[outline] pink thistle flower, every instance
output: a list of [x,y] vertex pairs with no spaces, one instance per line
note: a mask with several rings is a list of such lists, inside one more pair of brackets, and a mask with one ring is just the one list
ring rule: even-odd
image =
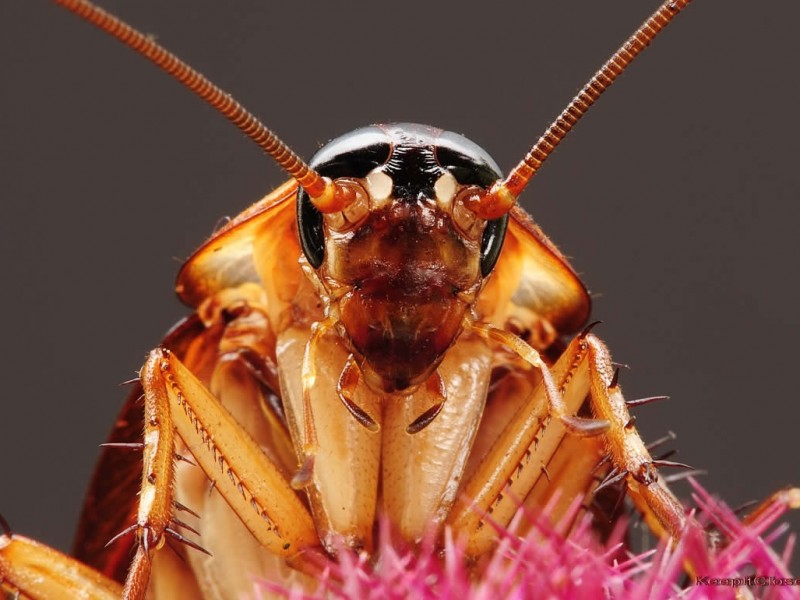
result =
[[[796,537],[790,535],[781,554],[771,547],[789,526],[776,524],[788,508],[800,508],[800,490],[787,490],[774,495],[743,522],[726,504],[712,496],[695,481],[690,480],[697,509],[696,518],[703,526],[690,525],[676,544],[660,543],[657,548],[635,554],[627,549],[625,539],[629,527],[620,522],[606,541],[599,540],[590,516],[575,520],[581,506],[577,500],[557,524],[548,519],[548,506],[536,514],[522,508],[507,529],[496,526],[499,541],[493,552],[474,563],[468,558],[459,542],[448,529],[438,546],[432,537],[413,550],[394,546],[389,524],[381,521],[378,546],[374,558],[342,548],[336,559],[325,559],[317,591],[310,593],[275,582],[259,581],[256,585],[256,598],[279,597],[294,600],[357,598],[366,600],[435,599],[482,600],[543,598],[577,600],[623,598],[627,600],[759,598],[778,599],[800,598],[800,578],[794,579],[787,568]],[[520,536],[515,533],[525,522],[527,533]]]

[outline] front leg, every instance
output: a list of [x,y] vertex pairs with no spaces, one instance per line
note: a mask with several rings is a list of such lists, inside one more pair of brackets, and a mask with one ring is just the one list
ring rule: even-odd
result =
[[[521,504],[543,508],[556,494],[561,496],[551,509],[556,521],[576,496],[589,500],[598,483],[597,472],[617,471],[610,476],[624,480],[637,508],[657,535],[679,536],[686,522],[685,510],[658,475],[657,462],[653,460],[632,423],[619,387],[616,383],[610,357],[599,339],[587,332],[574,339],[550,370],[538,360],[532,365],[544,375],[533,372],[527,377],[513,376],[500,383],[490,396],[478,439],[466,471],[460,500],[448,518],[448,523],[466,538],[468,553],[478,556],[488,551],[497,538],[489,520],[506,528]],[[592,428],[590,419],[577,419],[583,425],[575,427],[575,417],[586,403],[587,397],[598,427]],[[523,356],[535,352],[517,338],[517,344],[510,349]],[[527,347],[524,353],[516,351],[521,344]]]
[[137,551],[126,581],[125,597],[138,600],[145,597],[154,552],[163,546],[167,536],[178,537],[174,525],[173,506],[175,431],[181,438],[199,466],[245,526],[259,543],[274,554],[290,557],[319,544],[313,521],[299,498],[279,469],[202,383],[169,350],[157,349],[151,353],[141,373],[145,396],[144,466],[137,521],[134,526],[138,543]]

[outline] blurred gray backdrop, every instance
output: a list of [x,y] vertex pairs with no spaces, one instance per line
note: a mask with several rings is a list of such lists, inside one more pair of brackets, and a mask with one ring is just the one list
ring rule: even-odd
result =
[[[800,3],[696,0],[636,63],[562,145],[524,195],[524,204],[574,264],[596,296],[594,314],[616,360],[631,365],[620,376],[627,398],[668,393],[671,401],[638,409],[638,427],[648,440],[674,430],[680,460],[710,471],[703,483],[733,506],[800,480],[797,456],[800,286],[797,279],[800,120],[797,114]],[[171,292],[179,262],[204,240],[221,217],[234,215],[285,177],[229,124],[148,62],[44,0],[6,0],[0,4],[0,290],[0,510],[17,531],[68,549],[92,463],[126,393],[117,384],[131,377],[165,330],[185,312]],[[106,1],[102,4],[158,39],[230,92],[307,157],[329,138],[371,122],[397,120],[424,122],[465,134],[487,149],[505,170],[511,167],[598,66],[655,7],[656,1],[398,2]]]

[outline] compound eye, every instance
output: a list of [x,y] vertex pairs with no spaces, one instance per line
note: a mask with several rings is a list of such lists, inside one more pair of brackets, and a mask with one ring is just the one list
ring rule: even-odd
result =
[[298,232],[303,252],[310,265],[315,269],[320,267],[324,259],[324,238],[323,215],[312,203],[306,192],[301,189],[298,194],[297,216]]
[[488,221],[482,235],[480,263],[482,276],[487,277],[494,268],[500,255],[504,241],[509,215],[506,214],[501,217]]

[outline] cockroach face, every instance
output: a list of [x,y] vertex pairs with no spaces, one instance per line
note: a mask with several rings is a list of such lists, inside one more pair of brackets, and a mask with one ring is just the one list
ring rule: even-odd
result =
[[323,215],[313,206],[304,191],[298,195],[298,221],[304,253],[326,289],[342,335],[359,361],[370,386],[389,392],[406,390],[427,380],[460,333],[464,320],[484,280],[493,268],[502,246],[507,217],[486,222],[468,208],[470,201],[502,177],[496,164],[481,148],[460,135],[414,124],[392,124],[362,128],[329,142],[309,163],[319,174],[347,183],[354,197],[342,211]]

